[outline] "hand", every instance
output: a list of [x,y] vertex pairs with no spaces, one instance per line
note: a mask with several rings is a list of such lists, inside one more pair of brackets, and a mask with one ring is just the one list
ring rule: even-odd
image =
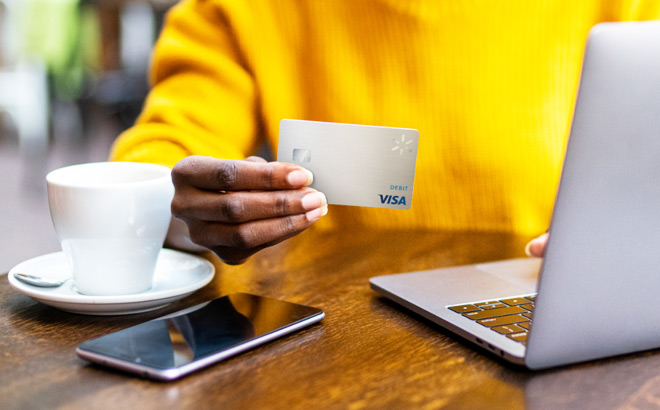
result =
[[531,240],[526,246],[525,251],[528,256],[543,257],[544,255],[548,239],[548,233],[544,233],[538,237]]
[[172,207],[173,216],[184,221],[187,225],[192,242],[211,250],[227,264],[239,264],[245,262],[249,257],[260,250],[296,235],[310,226],[327,212],[327,200],[323,194],[307,186],[312,182],[312,173],[297,165],[278,162],[266,162],[263,158],[253,157],[240,161],[218,159],[209,157],[191,156],[181,161],[173,168],[172,175],[175,191]]

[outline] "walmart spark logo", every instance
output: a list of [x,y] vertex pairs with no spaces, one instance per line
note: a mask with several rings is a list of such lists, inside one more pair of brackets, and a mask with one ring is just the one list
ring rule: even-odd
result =
[[398,152],[399,156],[403,156],[404,152],[412,153],[412,146],[413,140],[409,138],[407,139],[405,134],[402,134],[400,138],[393,138],[394,145],[391,149],[392,152]]

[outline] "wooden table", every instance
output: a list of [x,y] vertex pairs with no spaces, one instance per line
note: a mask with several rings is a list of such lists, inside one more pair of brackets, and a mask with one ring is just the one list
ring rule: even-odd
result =
[[[500,409],[602,409],[657,408],[660,402],[660,353],[650,352],[549,371],[535,373],[509,366],[376,295],[367,285],[370,276],[520,256],[527,239],[502,234],[415,232],[396,231],[323,233],[310,231],[259,254],[246,264],[235,268],[219,264],[215,280],[204,289],[168,307],[151,313],[112,317],[98,317],[70,314],[47,307],[12,289],[5,277],[0,277],[0,409],[77,409],[112,408],[129,409],[204,408],[225,409]],[[73,350],[78,343],[215,297],[241,290],[321,307],[327,317],[319,324],[171,383],[154,382],[92,366],[77,358]]]

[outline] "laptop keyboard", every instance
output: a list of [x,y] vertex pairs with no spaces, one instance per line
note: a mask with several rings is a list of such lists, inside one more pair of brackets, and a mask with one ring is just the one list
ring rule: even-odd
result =
[[447,308],[454,312],[472,320],[500,334],[525,345],[527,344],[527,338],[529,329],[531,324],[536,294],[532,295],[528,295],[502,299],[449,306]]

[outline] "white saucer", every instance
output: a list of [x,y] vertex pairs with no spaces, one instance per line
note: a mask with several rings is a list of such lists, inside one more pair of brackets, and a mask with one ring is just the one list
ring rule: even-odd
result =
[[58,288],[45,288],[28,285],[13,278],[14,272],[38,275],[47,278],[70,277],[70,270],[63,251],[44,255],[22,262],[10,270],[8,277],[10,284],[19,291],[43,303],[68,312],[92,315],[118,315],[139,313],[158,309],[186,296],[206,285],[212,280],[215,270],[214,266],[204,258],[186,253],[163,248],[159,256],[153,285],[150,290],[138,294],[114,296],[93,296],[78,294],[71,279]]

